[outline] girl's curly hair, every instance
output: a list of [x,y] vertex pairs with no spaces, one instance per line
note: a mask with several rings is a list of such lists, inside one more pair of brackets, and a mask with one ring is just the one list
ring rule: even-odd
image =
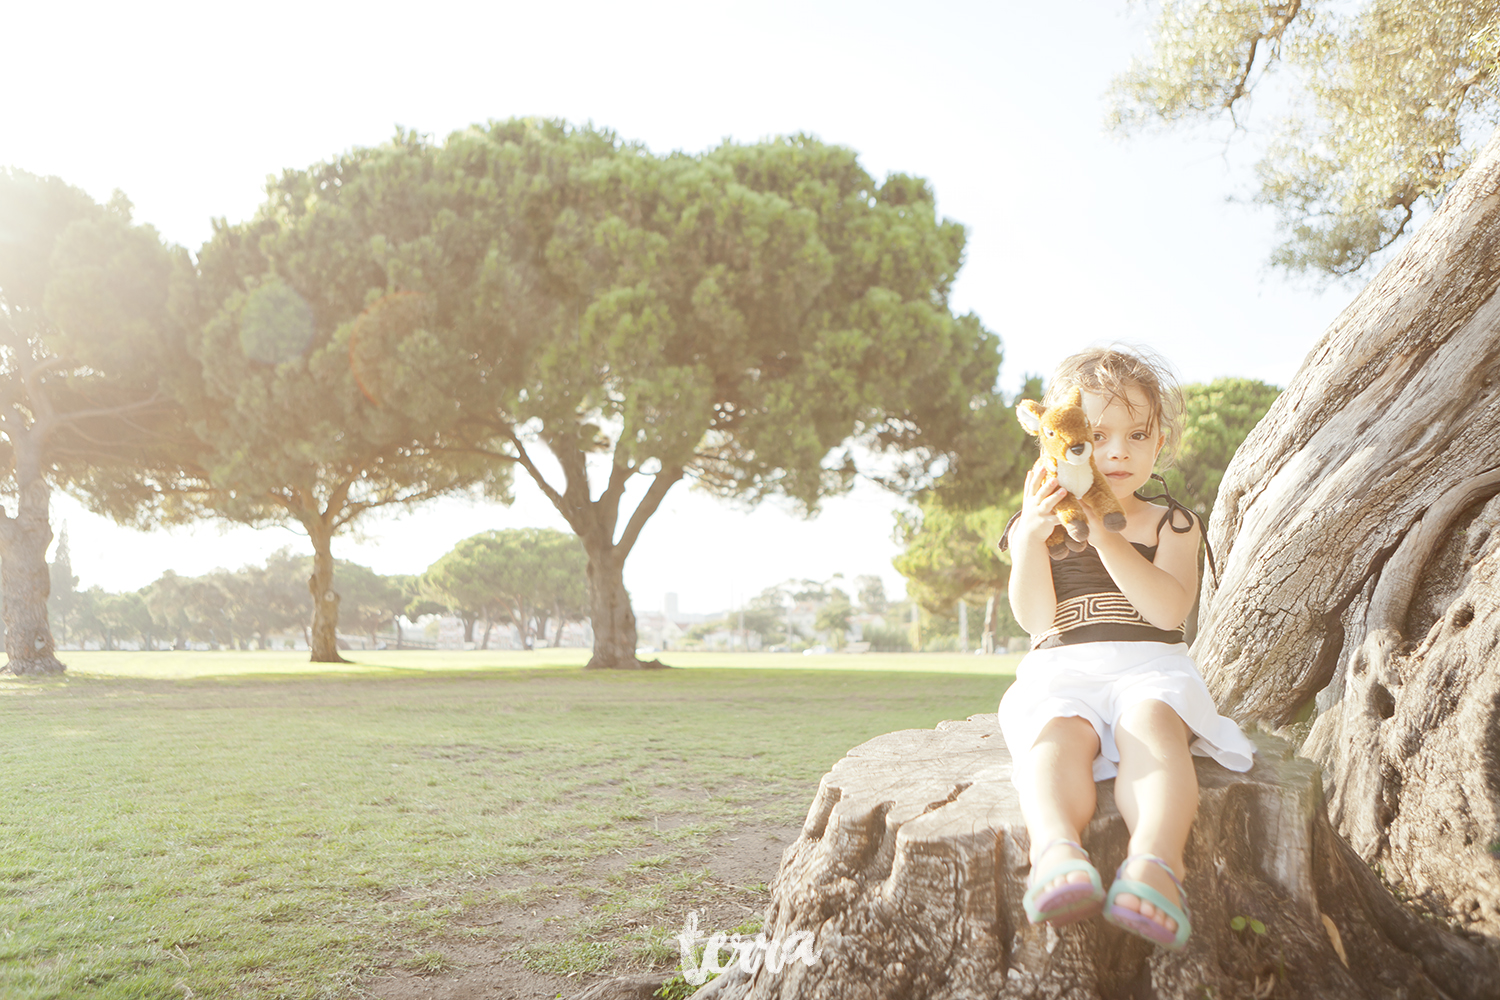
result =
[[1041,402],[1047,406],[1055,405],[1075,387],[1103,397],[1108,402],[1119,398],[1132,410],[1130,392],[1135,389],[1144,396],[1148,410],[1148,423],[1166,437],[1158,463],[1163,469],[1171,464],[1181,442],[1184,402],[1175,374],[1166,360],[1146,347],[1114,345],[1107,347],[1091,348],[1067,357],[1058,366]]

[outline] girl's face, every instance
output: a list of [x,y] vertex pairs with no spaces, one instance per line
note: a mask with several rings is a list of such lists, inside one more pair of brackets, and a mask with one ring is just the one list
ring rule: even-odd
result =
[[1146,396],[1138,389],[1133,388],[1124,396],[1106,400],[1104,396],[1083,392],[1083,407],[1091,422],[1094,432],[1094,462],[1109,481],[1117,498],[1124,499],[1146,484],[1154,468],[1156,458],[1164,442],[1164,436],[1150,422],[1150,409]]

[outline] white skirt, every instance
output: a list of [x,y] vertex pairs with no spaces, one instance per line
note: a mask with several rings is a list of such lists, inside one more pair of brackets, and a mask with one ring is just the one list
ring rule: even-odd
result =
[[1119,756],[1113,730],[1126,709],[1140,701],[1155,700],[1169,705],[1193,731],[1191,750],[1195,755],[1211,757],[1229,770],[1249,771],[1255,748],[1233,720],[1220,715],[1184,643],[1125,641],[1080,643],[1032,651],[1018,665],[1015,681],[1004,695],[997,711],[1002,733],[1014,761],[1013,782],[1020,786],[1027,771],[1024,760],[1046,723],[1057,717],[1081,717],[1090,723],[1099,737],[1100,751],[1093,763],[1093,776],[1096,781],[1116,776]]

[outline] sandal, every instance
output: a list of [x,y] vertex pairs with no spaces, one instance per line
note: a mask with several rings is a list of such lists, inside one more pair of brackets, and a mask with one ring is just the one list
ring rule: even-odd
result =
[[[1180,951],[1185,945],[1191,930],[1182,883],[1164,860],[1152,854],[1142,853],[1127,857],[1119,867],[1105,903],[1104,920],[1169,951]],[[1160,867],[1176,886],[1182,906],[1174,905],[1155,889],[1141,881],[1124,877],[1125,868],[1135,861],[1147,861]],[[1121,893],[1127,893],[1151,904],[1177,923],[1175,935],[1161,924],[1137,911],[1116,904],[1115,899]]]
[[[1033,925],[1045,922],[1060,927],[1094,916],[1100,912],[1105,902],[1105,893],[1098,870],[1087,860],[1087,853],[1079,843],[1060,837],[1046,844],[1038,854],[1039,857],[1058,845],[1067,845],[1085,855],[1085,859],[1068,859],[1053,866],[1040,876],[1034,871],[1028,881],[1029,887],[1023,897],[1023,907],[1029,920]],[[1088,874],[1089,882],[1067,882],[1049,889],[1044,887],[1073,871],[1082,871]]]

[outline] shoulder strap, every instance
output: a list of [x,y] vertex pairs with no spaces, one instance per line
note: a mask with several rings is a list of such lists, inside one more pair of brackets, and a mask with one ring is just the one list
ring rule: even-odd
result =
[[[1207,561],[1216,589],[1218,584],[1215,558],[1208,540],[1206,523],[1194,512],[1171,496],[1163,476],[1153,473],[1150,478],[1160,484],[1161,493],[1153,496],[1145,496],[1138,490],[1135,495],[1138,499],[1148,502],[1166,500],[1167,510],[1158,526],[1158,534],[1163,526],[1169,527],[1176,533],[1182,534],[1191,531],[1195,522],[1200,526],[1207,557]],[[1188,523],[1182,527],[1178,527],[1174,515],[1180,511],[1187,515]]]
[[1007,551],[1009,547],[1008,535],[1010,531],[1020,516],[1022,512],[1019,510],[1011,516],[1007,522],[998,543],[998,547],[1000,551]]

